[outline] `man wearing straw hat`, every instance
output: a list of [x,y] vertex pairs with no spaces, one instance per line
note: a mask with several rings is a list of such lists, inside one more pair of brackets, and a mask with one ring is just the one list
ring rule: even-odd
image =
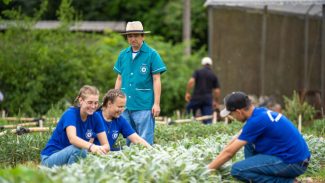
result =
[[[127,98],[126,108],[122,115],[131,125],[138,134],[150,144],[153,144],[155,123],[154,117],[159,115],[160,111],[161,82],[160,75],[167,70],[163,61],[157,51],[148,46],[148,45],[144,40],[144,35],[151,32],[147,31],[144,31],[142,23],[139,21],[134,21],[132,22],[128,22],[126,26],[126,31],[121,34],[126,35],[127,40],[130,45],[129,47],[121,51],[113,69],[118,74],[115,85],[115,89],[121,89],[126,94]],[[130,143],[128,140],[127,142],[128,146]]]

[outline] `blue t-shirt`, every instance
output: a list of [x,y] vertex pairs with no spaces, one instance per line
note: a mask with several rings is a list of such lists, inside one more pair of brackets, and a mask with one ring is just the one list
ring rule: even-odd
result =
[[154,102],[153,77],[154,74],[160,74],[164,73],[167,69],[163,61],[157,51],[148,46],[144,41],[138,53],[133,60],[132,55],[132,50],[131,46],[121,51],[119,56],[114,66],[113,70],[117,73],[122,76],[121,90],[127,95],[126,109],[131,110],[151,110]]
[[99,115],[98,114],[88,115],[86,121],[82,121],[80,114],[80,108],[71,107],[65,111],[58,123],[51,137],[47,143],[45,148],[42,150],[41,155],[45,155],[49,156],[54,153],[59,151],[70,145],[71,145],[68,138],[66,131],[67,126],[72,126],[76,127],[77,136],[82,139],[86,141],[89,141],[94,135],[102,132],[105,130],[104,127],[103,123]]
[[291,121],[281,114],[271,111],[265,108],[255,108],[251,117],[247,121],[243,128],[242,132],[239,137],[240,140],[246,141],[255,145],[255,150],[257,153],[275,156],[280,158],[286,163],[295,163],[300,162],[311,156],[307,145],[305,141],[302,136],[297,129],[292,123]]
[[[131,126],[126,120],[126,119],[121,116],[117,118],[116,118],[109,122],[105,120],[102,114],[102,111],[97,111],[96,113],[101,117],[104,122],[105,131],[110,145],[111,150],[115,150],[114,149],[113,147],[120,133],[122,134],[124,138],[126,138],[136,132],[134,130]],[[99,141],[96,137],[94,142],[95,144],[99,144]]]

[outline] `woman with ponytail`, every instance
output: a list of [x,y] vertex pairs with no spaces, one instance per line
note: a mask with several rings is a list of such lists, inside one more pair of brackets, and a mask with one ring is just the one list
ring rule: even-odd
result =
[[[48,167],[58,166],[75,163],[79,158],[85,158],[88,152],[99,154],[105,154],[109,151],[109,147],[105,131],[104,125],[99,115],[94,113],[98,107],[99,93],[97,88],[93,86],[85,85],[80,90],[78,95],[75,100],[75,106],[68,108],[61,117],[51,137],[44,148],[41,153],[41,164]],[[96,135],[101,145],[95,145],[89,140]]]
[[[125,108],[126,100],[126,96],[121,90],[117,89],[111,89],[104,95],[103,100],[103,104],[100,108],[96,113],[101,117],[104,122],[105,131],[106,133],[111,150],[114,151],[120,150],[120,148],[113,148],[116,141],[119,135],[122,134],[124,138],[126,138],[134,144],[140,144],[146,147],[152,147],[147,141],[140,137],[127,121],[121,115]],[[100,144],[99,138],[95,138],[95,144]]]

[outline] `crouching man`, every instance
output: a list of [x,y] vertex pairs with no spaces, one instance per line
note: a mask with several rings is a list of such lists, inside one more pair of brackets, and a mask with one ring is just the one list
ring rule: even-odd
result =
[[306,171],[311,156],[307,145],[302,136],[290,120],[281,114],[269,110],[265,108],[254,107],[245,93],[241,92],[232,92],[226,96],[224,100],[225,108],[221,113],[222,117],[230,115],[239,121],[246,122],[239,134],[234,138],[228,144],[221,152],[208,166],[209,169],[217,169],[229,160],[244,146],[245,160],[234,163],[231,170],[231,175],[240,180],[246,182],[297,182],[297,177]]

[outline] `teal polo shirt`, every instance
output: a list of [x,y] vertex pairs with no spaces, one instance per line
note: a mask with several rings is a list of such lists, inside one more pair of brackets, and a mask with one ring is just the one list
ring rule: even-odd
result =
[[144,41],[138,53],[134,59],[132,59],[132,50],[131,46],[121,51],[113,69],[114,71],[122,76],[121,90],[126,94],[127,98],[126,109],[131,110],[151,110],[154,102],[153,77],[154,74],[161,74],[167,70],[167,69],[163,61],[157,51],[148,46]]

